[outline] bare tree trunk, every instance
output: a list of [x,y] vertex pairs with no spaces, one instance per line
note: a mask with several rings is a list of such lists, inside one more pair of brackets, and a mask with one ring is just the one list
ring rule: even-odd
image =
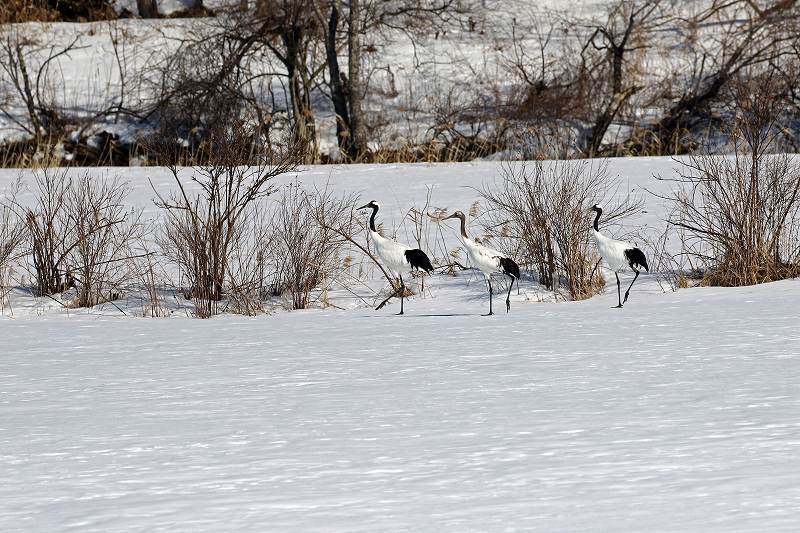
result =
[[338,29],[339,15],[337,2],[333,2],[331,8],[327,31],[325,36],[326,56],[329,71],[331,96],[336,116],[337,140],[340,151],[351,158],[357,155],[353,149],[350,118],[348,108],[347,96],[340,69],[336,47],[336,37]]
[[363,100],[363,83],[361,75],[361,0],[351,0],[350,5],[348,39],[349,64],[348,69],[348,93],[352,151],[357,158],[366,152],[366,138],[364,114],[362,106]]
[[[583,49],[591,45],[597,50],[607,50],[610,67],[609,76],[610,94],[601,111],[596,115],[591,132],[582,151],[590,157],[597,155],[602,144],[603,138],[620,110],[631,96],[640,89],[634,86],[623,89],[623,67],[630,37],[654,11],[647,11],[649,5],[656,6],[660,0],[652,2],[645,2],[640,8],[633,10],[627,18],[621,38],[618,38],[614,30],[603,26],[598,27]],[[596,36],[602,36],[606,43],[599,47],[594,40]],[[642,19],[636,19],[642,13]]]
[[140,17],[145,18],[159,18],[160,16],[158,9],[157,0],[137,0],[137,6]]
[[289,89],[296,139],[305,151],[304,163],[308,164],[313,163],[316,156],[315,135],[315,121],[310,99],[310,89],[305,80],[302,72],[305,67],[298,48],[299,44],[283,36],[286,49],[285,63],[289,80]]

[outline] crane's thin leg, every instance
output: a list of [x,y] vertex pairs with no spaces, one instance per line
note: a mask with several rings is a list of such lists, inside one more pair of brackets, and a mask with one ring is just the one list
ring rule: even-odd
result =
[[620,282],[619,278],[618,273],[615,272],[616,280],[617,280],[618,292],[618,299],[619,303],[617,307],[616,305],[615,308],[619,308],[623,307],[623,304],[621,298],[621,293]]
[[635,276],[632,282],[629,287],[626,291],[623,303],[627,302],[627,300],[629,296],[629,292],[638,277],[641,271],[635,270]]
[[492,304],[493,294],[493,290],[491,282],[491,278],[490,278],[488,279],[487,279],[489,287],[490,303],[490,309],[488,315],[484,315],[487,316],[493,315]]
[[[514,276],[510,275],[509,276],[511,279],[511,283],[508,290],[506,302],[507,310],[507,314],[510,310],[510,294],[513,287],[513,285],[516,279]],[[519,284],[518,287],[519,289]]]
[[404,302],[405,286],[402,277],[401,273],[399,276],[401,289],[400,287],[401,293],[401,309],[399,313],[399,315],[403,315],[404,313]]
[[[401,280],[401,284],[399,288],[397,289],[392,293],[383,301],[375,308],[375,310],[379,310],[383,308],[387,303],[399,293],[404,290],[404,286]],[[402,300],[401,302],[401,308],[402,306]]]

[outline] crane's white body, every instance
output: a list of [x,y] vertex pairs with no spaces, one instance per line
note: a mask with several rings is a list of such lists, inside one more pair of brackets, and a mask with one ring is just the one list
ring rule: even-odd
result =
[[400,276],[403,272],[408,272],[411,268],[405,253],[412,248],[382,236],[376,231],[370,230],[370,235],[376,254],[379,258],[386,269],[396,276]]
[[629,268],[629,261],[625,254],[625,251],[634,248],[634,245],[626,241],[616,240],[606,236],[596,230],[592,229],[591,231],[599,253],[607,265],[609,269],[615,272],[620,272]]
[[499,252],[488,247],[482,245],[469,238],[462,235],[461,240],[468,258],[472,267],[476,268],[482,272],[487,279],[494,273],[503,273],[500,260],[503,255]]

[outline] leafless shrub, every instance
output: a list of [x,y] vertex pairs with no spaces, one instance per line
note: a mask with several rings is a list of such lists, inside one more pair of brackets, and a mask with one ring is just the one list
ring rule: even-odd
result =
[[10,279],[14,261],[19,258],[20,250],[25,239],[25,227],[24,223],[17,214],[14,209],[15,196],[18,186],[14,186],[10,192],[10,199],[9,203],[0,204],[0,311],[4,311],[8,302],[7,298],[10,287]]
[[271,216],[268,211],[267,201],[259,201],[249,205],[247,214],[242,218],[242,233],[235,243],[228,271],[228,286],[226,292],[228,303],[227,311],[251,316],[265,312],[265,302],[270,296],[279,294],[270,282],[277,277],[274,261],[270,253],[274,239]]
[[318,287],[326,288],[336,281],[341,270],[348,267],[343,254],[347,240],[333,228],[339,228],[342,233],[353,235],[353,223],[352,208],[355,200],[353,196],[338,197],[328,187],[311,191],[303,189],[298,182],[287,186],[276,203],[272,224],[273,236],[271,254],[278,266],[276,284],[280,291],[291,295],[293,309],[305,309],[311,302],[311,292]]
[[274,191],[269,182],[276,177],[294,170],[303,153],[293,144],[287,145],[285,152],[265,154],[255,166],[238,166],[243,155],[250,152],[251,147],[243,140],[247,134],[241,130],[235,129],[224,133],[217,138],[214,160],[210,166],[193,169],[192,181],[200,187],[199,194],[193,194],[186,188],[187,180],[181,178],[177,166],[168,167],[174,178],[178,191],[168,195],[157,191],[157,205],[164,210],[166,217],[164,238],[162,242],[164,253],[175,260],[190,282],[190,296],[194,299],[197,316],[205,318],[217,313],[217,303],[222,299],[232,254],[242,236],[244,220],[250,206]]
[[74,285],[74,280],[66,267],[65,262],[73,244],[72,235],[72,224],[66,211],[66,200],[72,182],[66,171],[46,168],[37,171],[35,177],[36,188],[34,194],[36,199],[34,205],[29,208],[17,207],[23,211],[31,250],[31,258],[36,281],[37,293],[42,296],[59,293]]
[[618,223],[641,207],[641,202],[628,196],[619,201],[613,200],[620,183],[608,177],[605,165],[588,161],[558,162],[537,162],[505,167],[500,181],[479,191],[489,207],[483,218],[487,235],[513,257],[533,271],[544,286],[557,292],[563,286],[571,300],[587,299],[602,290],[605,282],[594,274],[598,258],[589,240],[587,208],[595,203],[603,203],[607,209],[607,222]]
[[72,304],[76,307],[91,307],[107,301],[112,301],[120,297],[122,284],[128,280],[131,274],[127,260],[131,254],[131,244],[142,231],[138,213],[125,207],[123,203],[130,190],[128,185],[116,179],[111,180],[97,179],[85,175],[71,183],[65,197],[65,207],[67,218],[71,223],[70,234],[74,242],[69,246],[66,261],[69,271],[75,280],[78,295]]
[[116,179],[92,178],[88,173],[74,180],[65,170],[41,169],[35,175],[34,204],[28,208],[15,203],[15,210],[23,215],[37,291],[40,296],[57,294],[73,286],[77,291],[77,297],[72,305],[78,307],[88,307],[113,299],[121,293],[121,287],[128,278],[126,261],[130,254],[130,244],[141,230],[138,214],[127,210],[123,203],[129,191],[128,185]]
[[731,132],[735,150],[729,157],[707,155],[693,156],[687,161],[682,161],[677,182],[682,185],[667,198],[675,203],[676,213],[668,220],[675,227],[685,231],[686,237],[683,252],[705,271],[702,282],[709,285],[734,286],[749,285],[797,276],[800,270],[800,166],[790,155],[770,153],[773,143],[780,133],[774,129],[776,113],[774,100],[752,87],[739,96],[739,117]]

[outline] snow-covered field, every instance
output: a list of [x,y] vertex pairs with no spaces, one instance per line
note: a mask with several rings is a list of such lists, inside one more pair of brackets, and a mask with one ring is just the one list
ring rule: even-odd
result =
[[[395,316],[397,303],[377,312],[368,307],[287,312],[251,318],[227,315],[208,320],[124,318],[111,310],[50,311],[18,294],[15,314],[0,319],[0,531],[159,532],[506,531],[797,531],[800,526],[800,379],[797,320],[800,280],[736,289],[700,288],[664,293],[651,275],[641,277],[624,309],[613,309],[615,289],[583,303],[539,302],[543,291],[528,281],[512,299],[511,313],[485,317],[487,296],[480,279],[467,272],[460,277],[433,276],[424,295],[406,300],[406,316]],[[360,192],[363,200],[382,200],[387,225],[424,200],[428,186],[434,185],[433,205],[465,210],[477,196],[473,188],[498,176],[496,163],[314,167],[300,175],[306,183],[330,181],[338,190]],[[668,158],[611,161],[609,171],[631,189],[665,187],[651,175],[670,171]],[[155,214],[149,182],[169,183],[163,170],[142,168],[118,171],[135,186],[133,202]],[[647,195],[645,211],[630,224],[657,231],[666,207]],[[0,188],[17,178],[17,171],[0,171]]]

